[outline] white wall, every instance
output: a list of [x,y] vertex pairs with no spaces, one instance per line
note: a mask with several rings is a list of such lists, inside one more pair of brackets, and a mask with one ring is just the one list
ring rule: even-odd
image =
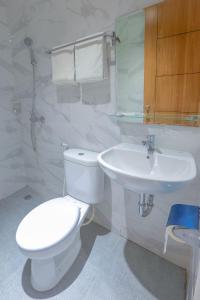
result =
[[[50,58],[44,51],[49,48],[97,32],[114,28],[115,17],[130,12],[152,1],[126,0],[60,0],[54,1],[10,0],[9,17],[11,30],[13,37],[13,57],[16,81],[16,97],[22,104],[22,116],[21,120],[23,135],[23,149],[25,161],[27,183],[37,190],[45,199],[56,196],[61,194],[63,178],[63,164],[62,151],[60,146],[61,142],[66,142],[72,147],[76,146],[100,151],[123,141],[128,141],[140,143],[147,133],[156,133],[158,146],[189,151],[194,154],[197,164],[200,165],[200,129],[179,127],[132,125],[118,124],[107,115],[115,111],[115,87],[114,76],[111,76],[111,89],[109,83],[88,85],[84,86],[83,102],[80,101],[79,89],[75,87],[56,88],[51,82],[51,67]],[[96,220],[101,224],[110,228],[125,237],[134,241],[156,253],[162,255],[165,225],[171,203],[200,203],[199,182],[199,176],[196,181],[183,191],[170,195],[156,196],[155,207],[151,215],[145,219],[141,218],[138,214],[138,196],[132,192],[124,191],[120,186],[106,178],[105,202],[98,207]],[[31,69],[27,51],[23,44],[23,39],[27,34],[34,39],[36,55],[38,60],[37,83],[37,110],[47,118],[45,125],[37,128],[38,150],[36,154],[32,151],[29,128],[29,115],[31,104]],[[188,260],[188,249],[182,246],[181,249],[176,243],[170,243],[166,258],[182,266],[187,266]],[[113,67],[110,74],[114,74]]]
[[7,196],[12,193],[21,188],[25,185],[24,164],[22,158],[21,136],[20,131],[20,123],[19,116],[15,115],[12,109],[14,104],[17,102],[14,95],[14,83],[12,59],[11,53],[10,34],[7,17],[7,6],[6,1],[0,1],[0,199]]

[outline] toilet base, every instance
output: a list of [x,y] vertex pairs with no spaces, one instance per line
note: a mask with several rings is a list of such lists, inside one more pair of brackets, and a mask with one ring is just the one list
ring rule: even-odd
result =
[[58,255],[54,257],[47,259],[31,259],[31,283],[34,289],[40,291],[47,291],[55,287],[65,274],[70,268],[74,262],[81,248],[80,232],[78,232],[76,237],[72,244],[65,251]]

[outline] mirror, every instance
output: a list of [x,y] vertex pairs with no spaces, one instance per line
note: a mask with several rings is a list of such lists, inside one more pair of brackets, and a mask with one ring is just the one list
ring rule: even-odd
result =
[[[199,39],[200,41],[200,1],[196,0],[191,0],[190,9],[188,0],[165,0],[164,2],[124,16],[120,16],[116,21],[116,34],[119,38],[121,42],[116,45],[116,67],[117,113],[118,119],[124,121],[151,124],[160,124],[194,126],[200,126],[200,58],[199,54],[200,48]],[[182,17],[185,11],[185,18]],[[194,8],[198,6],[199,10]]]
[[117,64],[116,65],[117,73],[116,71],[117,103],[117,110],[120,115],[124,114],[127,116],[131,114],[138,116],[138,121],[143,122],[144,100],[144,40],[145,20],[145,16],[144,11],[139,11],[134,13],[124,16],[118,18],[116,24],[116,34],[120,39],[120,43],[117,44],[116,49]]

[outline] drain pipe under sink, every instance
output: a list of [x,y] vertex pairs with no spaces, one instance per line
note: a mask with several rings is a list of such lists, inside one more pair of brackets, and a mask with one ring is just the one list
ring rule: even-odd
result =
[[153,208],[154,204],[154,195],[150,194],[141,193],[139,196],[138,206],[139,208],[139,213],[141,217],[147,217],[151,212]]

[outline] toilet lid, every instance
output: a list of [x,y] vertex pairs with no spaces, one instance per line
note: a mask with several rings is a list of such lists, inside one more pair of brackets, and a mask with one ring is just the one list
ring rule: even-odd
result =
[[80,214],[80,208],[79,208],[73,204],[68,202],[66,198],[57,198],[48,201],[42,204],[35,208],[29,213],[25,217],[21,222],[17,230],[16,236],[16,240],[19,246],[24,249],[29,250],[41,250],[50,247],[55,244],[59,242],[69,235],[73,230],[76,226],[79,220]]

